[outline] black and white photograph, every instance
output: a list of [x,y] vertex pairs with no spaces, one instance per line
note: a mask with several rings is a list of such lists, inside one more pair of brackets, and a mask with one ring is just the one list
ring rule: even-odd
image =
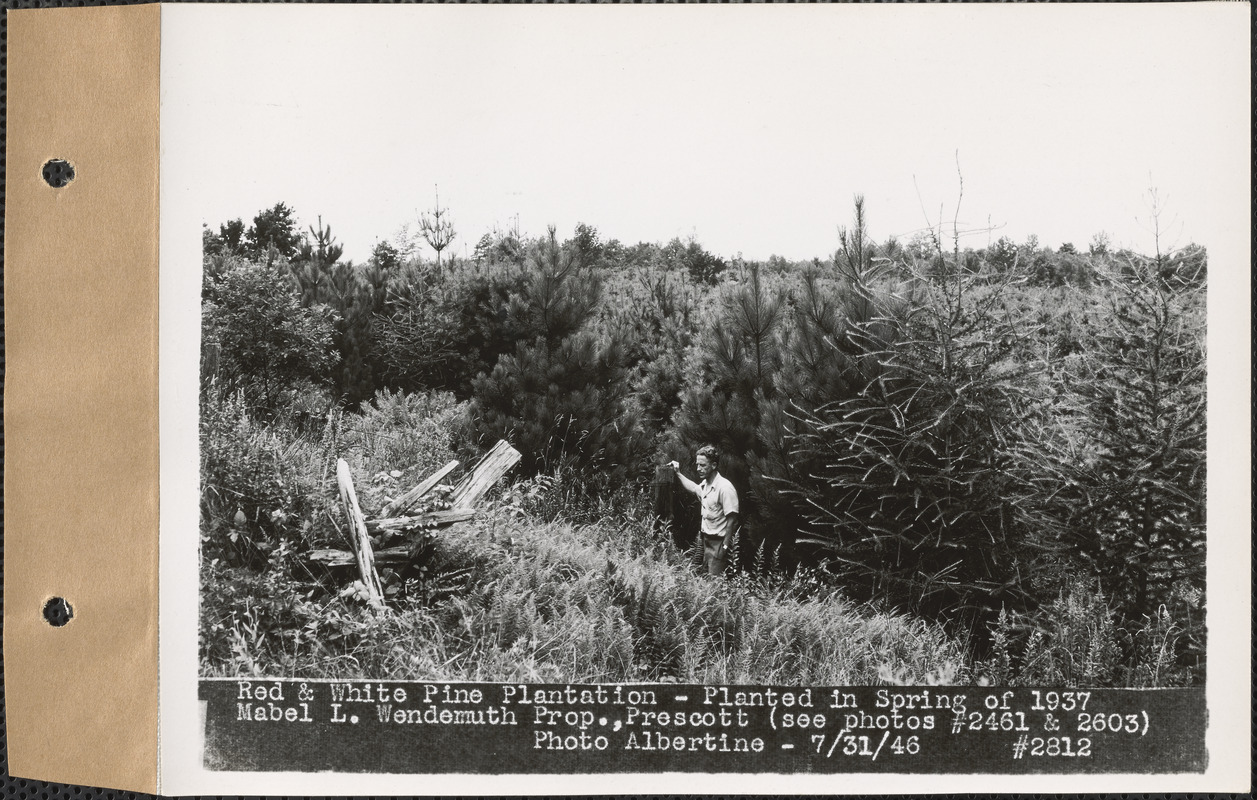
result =
[[[476,751],[476,735],[518,724],[521,745],[483,747],[455,768],[345,745],[360,762],[304,751],[281,768],[298,772],[654,772],[648,751],[696,752],[693,768],[666,761],[669,772],[1203,772],[1205,689],[1216,673],[1210,557],[1226,530],[1207,515],[1211,299],[1249,264],[1218,260],[1217,194],[1247,180],[1247,165],[1211,156],[1245,140],[1247,114],[1231,114],[1215,15],[1142,7],[582,8],[253,8],[191,15],[168,31],[182,62],[214,66],[174,72],[183,145],[178,200],[200,222],[199,303],[196,560],[177,581],[197,584],[196,673],[211,711],[203,766],[212,771],[280,769],[221,743],[234,735],[276,748],[312,729],[334,751],[336,724],[386,740],[394,729]],[[930,747],[962,729],[1000,738],[1005,769]],[[1166,729],[1160,699],[1183,712],[1187,742],[1144,754],[1136,742]]]

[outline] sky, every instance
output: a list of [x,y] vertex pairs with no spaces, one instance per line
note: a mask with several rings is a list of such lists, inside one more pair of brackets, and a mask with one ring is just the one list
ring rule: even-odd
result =
[[433,207],[437,188],[458,233],[452,249],[465,255],[494,227],[540,236],[552,224],[565,236],[581,221],[626,244],[691,237],[723,257],[811,259],[832,254],[857,194],[865,195],[871,235],[904,238],[940,222],[970,231],[961,243],[979,248],[1000,237],[1083,248],[1102,230],[1114,244],[1148,252],[1152,243],[1148,189],[1155,188],[1162,203],[1161,228],[1168,244],[1209,243],[1211,208],[1248,173],[1249,96],[1247,4],[1136,4],[1091,5],[519,6],[174,5],[163,8],[163,115],[174,104],[195,133],[197,163],[187,165],[187,188],[211,227],[285,201],[305,226],[321,218],[355,261]]

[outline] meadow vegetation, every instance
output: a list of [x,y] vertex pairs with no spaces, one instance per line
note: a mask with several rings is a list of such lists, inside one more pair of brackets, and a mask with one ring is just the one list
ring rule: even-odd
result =
[[[533,240],[497,230],[482,237],[472,258],[428,260],[402,243],[381,243],[363,265],[347,261],[323,220],[302,234],[285,204],[205,231],[201,408],[201,666],[203,674],[470,680],[647,681],[798,684],[925,683],[1157,686],[1204,682],[1204,318],[1205,252],[1195,245],[1143,254],[1112,250],[1102,235],[1085,251],[1002,239],[975,249],[935,227],[907,242],[873,240],[860,198],[832,256],[807,262],[725,260],[692,241],[627,246],[583,224],[565,241],[553,230]],[[335,485],[335,459],[347,460],[368,516],[454,457],[467,464],[503,437],[524,455],[514,474],[471,522],[412,537],[409,563],[382,575],[389,610],[379,614],[363,604],[349,571],[315,566],[308,554],[346,541]],[[697,508],[679,503],[671,531],[650,514],[654,466],[675,459],[686,465],[703,442],[718,445],[745,512],[729,576],[710,580],[693,565]]]

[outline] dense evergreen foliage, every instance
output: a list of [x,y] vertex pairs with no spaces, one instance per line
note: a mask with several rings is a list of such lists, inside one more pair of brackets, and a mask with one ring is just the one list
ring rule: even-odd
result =
[[[655,465],[675,459],[688,466],[699,444],[714,443],[743,503],[736,567],[747,581],[790,580],[942,625],[972,650],[967,676],[1010,682],[1173,684],[1204,680],[1205,251],[1196,245],[1149,256],[1113,250],[1102,234],[1085,250],[1001,239],[976,250],[935,230],[906,242],[873,240],[862,198],[849,228],[842,228],[833,256],[808,262],[724,260],[692,240],[627,246],[582,223],[565,242],[552,230],[536,240],[495,230],[480,238],[470,261],[449,253],[429,261],[404,246],[381,241],[365,264],[349,262],[321,219],[303,234],[285,204],[204,232],[203,462],[206,549],[228,569],[274,570],[274,548],[309,548],[335,538],[317,512],[336,450],[358,454],[355,468],[381,496],[412,470],[452,453],[470,457],[504,437],[524,454],[509,507],[534,520],[641,519]],[[425,604],[458,594],[430,584]]]

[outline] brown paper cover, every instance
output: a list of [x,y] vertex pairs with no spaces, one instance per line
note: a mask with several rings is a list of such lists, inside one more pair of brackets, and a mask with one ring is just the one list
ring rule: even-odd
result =
[[[144,6],[9,11],[7,170],[5,260],[4,659],[9,769],[16,776],[150,792],[157,789],[158,374],[158,116],[160,8]],[[64,188],[54,189],[41,178],[42,165],[52,157],[71,162],[77,177]],[[67,599],[74,616],[63,628],[46,623],[41,608],[53,595]]]

